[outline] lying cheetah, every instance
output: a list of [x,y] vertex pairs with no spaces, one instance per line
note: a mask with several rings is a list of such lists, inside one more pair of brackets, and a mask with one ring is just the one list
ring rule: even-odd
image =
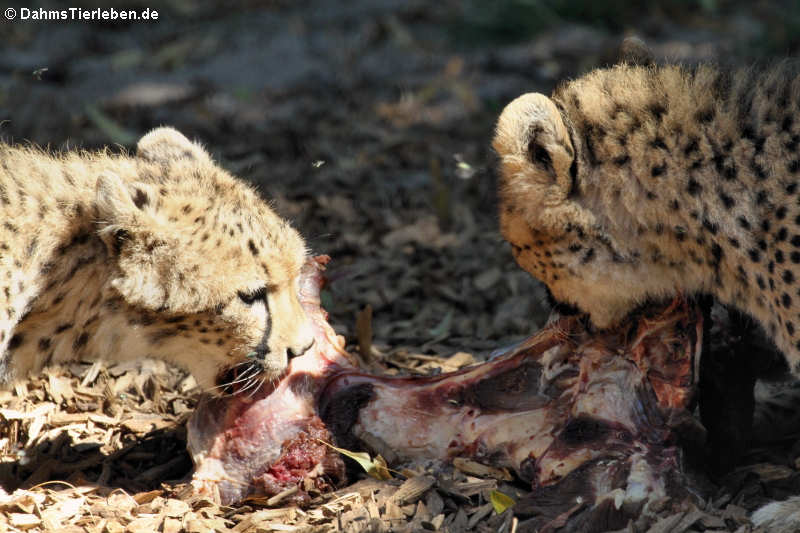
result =
[[297,297],[297,279],[307,251],[299,234],[275,214],[251,188],[219,168],[202,148],[171,128],[159,128],[140,139],[135,156],[101,153],[73,153],[54,156],[37,149],[0,145],[0,380],[6,384],[46,365],[81,358],[127,359],[151,356],[160,358],[189,370],[204,388],[213,388],[234,377],[249,385],[277,375],[287,366],[287,358],[304,352],[314,340]]
[[[620,65],[595,71],[559,87],[551,97],[527,93],[509,104],[499,118],[493,145],[500,158],[500,224],[519,265],[546,284],[554,299],[587,312],[595,325],[603,329],[621,321],[631,310],[647,300],[670,298],[677,294],[710,294],[721,302],[757,320],[784,355],[795,375],[800,375],[800,114],[800,70],[796,63],[786,62],[770,68],[726,71],[710,66],[697,67]],[[743,371],[737,379],[750,388],[755,380]],[[747,396],[747,390],[731,390],[727,395]]]

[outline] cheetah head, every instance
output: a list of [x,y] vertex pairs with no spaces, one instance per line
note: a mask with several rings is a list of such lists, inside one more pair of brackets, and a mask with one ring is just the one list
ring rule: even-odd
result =
[[106,289],[120,300],[128,317],[125,327],[134,329],[144,354],[164,358],[191,371],[203,387],[240,391],[277,376],[286,369],[288,358],[304,353],[313,342],[313,332],[298,299],[298,279],[307,254],[304,242],[297,232],[279,217],[251,188],[218,167],[203,149],[173,129],[160,128],[144,136],[138,144],[136,158],[125,158],[115,172],[102,173],[97,182],[96,201],[100,235],[106,245],[113,267]]
[[587,177],[580,163],[582,146],[572,133],[570,124],[554,101],[541,94],[524,94],[509,104],[499,118],[493,145],[500,159],[499,185],[501,231],[510,243],[517,262],[532,275],[545,283],[555,299],[588,313],[596,327],[605,328],[618,322],[637,305],[668,289],[656,287],[658,282],[642,275],[644,269],[638,268],[635,237],[621,208],[619,217],[607,217],[609,194]]

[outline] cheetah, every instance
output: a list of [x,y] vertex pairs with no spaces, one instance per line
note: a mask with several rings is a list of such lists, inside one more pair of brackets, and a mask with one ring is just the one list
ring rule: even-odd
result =
[[218,392],[233,380],[238,391],[279,375],[287,365],[287,359],[305,352],[313,342],[313,332],[297,297],[298,277],[308,251],[301,236],[265,203],[252,188],[217,166],[205,150],[172,128],[158,128],[139,140],[135,155],[85,152],[53,155],[37,148],[0,145],[0,381],[6,385],[51,363],[98,358],[112,361],[145,357],[159,357],[192,373],[202,388]]
[[588,313],[593,324],[602,329],[618,323],[634,308],[647,300],[668,298],[677,294],[707,294],[757,319],[788,360],[794,373],[800,375],[800,120],[795,111],[800,105],[800,68],[789,61],[769,69],[728,71],[705,65],[692,68],[670,65],[657,67],[625,64],[595,71],[557,88],[551,97],[528,93],[511,102],[500,115],[493,144],[500,161],[500,226],[520,266],[545,283],[555,299]]
[[[783,355],[795,376],[800,376],[800,114],[800,65],[792,60],[767,67],[727,70],[711,65],[694,66],[621,64],[594,71],[559,86],[550,97],[533,93],[522,95],[507,105],[498,119],[493,146],[499,158],[500,227],[518,264],[546,285],[555,302],[587,313],[594,326],[602,329],[619,323],[632,310],[646,301],[667,299],[679,295],[709,295],[748,322],[758,324]],[[731,457],[741,452],[749,434],[753,405],[748,394],[756,380],[749,369],[767,365],[763,354],[744,346],[716,360],[707,356],[701,362],[700,411],[733,402],[744,406],[743,428],[735,429],[728,419],[703,418],[723,432],[710,440],[711,449],[736,448]],[[760,523],[786,516],[789,509],[800,509],[800,497],[786,505],[767,508],[753,518]],[[730,372],[734,383],[704,387],[703,364],[713,372]],[[720,453],[721,470],[731,466]]]

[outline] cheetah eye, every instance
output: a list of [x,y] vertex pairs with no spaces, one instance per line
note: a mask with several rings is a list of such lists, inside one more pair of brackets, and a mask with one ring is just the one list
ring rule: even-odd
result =
[[254,291],[248,292],[238,291],[237,294],[241,301],[247,305],[251,305],[257,301],[261,300],[264,301],[266,297],[266,287],[262,287]]

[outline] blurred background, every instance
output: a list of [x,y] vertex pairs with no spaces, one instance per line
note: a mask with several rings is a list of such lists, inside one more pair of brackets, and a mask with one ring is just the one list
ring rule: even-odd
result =
[[[313,251],[333,256],[325,302],[337,330],[355,342],[357,313],[372,308],[371,334],[378,349],[447,356],[459,350],[479,355],[537,329],[548,318],[541,288],[514,264],[497,228],[493,156],[489,147],[496,117],[504,105],[524,91],[549,92],[559,81],[614,61],[620,40],[631,33],[643,37],[661,61],[743,64],[795,55],[800,47],[800,3],[796,0],[663,0],[636,3],[625,0],[436,0],[292,0],[238,2],[173,0],[165,2],[103,2],[102,7],[158,11],[157,21],[20,21],[22,6],[34,11],[78,7],[64,2],[2,3],[2,9],[16,8],[16,20],[0,17],[0,136],[5,142],[42,144],[54,150],[111,146],[111,150],[132,149],[139,137],[157,125],[171,125],[204,144],[225,169],[253,182],[306,237]],[[358,331],[370,336],[366,312]],[[102,5],[92,1],[79,5],[89,10]]]

